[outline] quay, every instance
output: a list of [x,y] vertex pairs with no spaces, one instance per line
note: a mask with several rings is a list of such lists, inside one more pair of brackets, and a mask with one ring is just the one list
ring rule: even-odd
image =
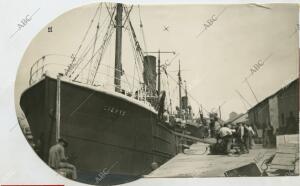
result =
[[275,148],[268,149],[264,148],[260,145],[255,145],[254,149],[250,150],[249,154],[236,155],[232,156],[224,155],[209,155],[207,148],[210,145],[207,143],[203,143],[199,142],[192,145],[190,149],[186,149],[184,153],[180,153],[154,171],[144,177],[147,178],[163,178],[167,177],[171,178],[176,177],[225,177],[225,172],[248,164],[253,163],[257,163],[259,169],[261,169],[260,164],[261,166],[262,162],[268,158],[276,152]]

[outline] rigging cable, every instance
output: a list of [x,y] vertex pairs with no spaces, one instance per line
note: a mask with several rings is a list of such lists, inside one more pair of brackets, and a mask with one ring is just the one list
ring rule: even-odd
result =
[[[81,70],[73,80],[77,80],[77,79],[82,72],[93,59],[95,56],[97,54],[104,51],[106,47],[107,42],[109,42],[112,34],[113,32],[112,26],[113,25],[109,24],[105,35],[101,46],[97,49],[96,54],[93,55],[90,59],[84,66]],[[94,77],[93,76],[93,80],[92,82],[94,81]],[[99,62],[98,63],[99,65]]]
[[93,78],[91,84],[93,84],[95,80],[97,73],[99,69],[100,64],[105,51],[107,48],[107,46],[111,39],[112,35],[114,31],[113,27],[111,27],[110,33],[107,34],[109,35],[105,35],[106,42],[105,40],[104,43],[103,48],[100,54],[99,53],[99,57],[98,61],[95,66],[96,67],[94,73],[93,75],[92,73]]
[[[124,26],[127,21],[127,19],[128,19],[131,12],[133,8],[133,5],[131,5],[130,10],[126,13],[124,21],[124,24],[121,26],[124,27]],[[125,12],[127,10],[125,6],[124,7]]]
[[[95,37],[93,45],[92,54],[93,55],[94,53],[97,41],[98,38],[97,38],[99,30],[99,26],[101,17],[102,4],[101,2],[101,7],[99,12],[99,16],[97,24],[96,29]],[[90,80],[90,75],[91,69],[93,62],[91,62],[89,66],[87,81],[88,84]]]
[[[138,72],[138,78],[140,82],[142,82],[140,77],[139,75],[141,72],[139,74],[139,70],[142,71],[141,61],[143,60],[143,53],[137,40],[136,37],[135,33],[130,20],[129,15],[128,16],[127,22],[130,28],[130,30],[127,30],[129,35],[130,40],[133,53],[135,61],[135,67],[139,67],[137,68],[136,68]],[[127,15],[128,13],[128,12],[126,8],[124,9]]]
[[[138,54],[137,54],[135,49],[134,46],[134,42],[128,30],[129,38],[130,36],[130,41],[132,45],[131,45],[133,53],[135,64],[134,66],[138,68],[136,68],[138,77],[138,81],[141,82],[140,74],[139,69],[140,71],[138,64]],[[135,79],[135,76],[134,77]]]
[[[96,36],[93,36],[90,41],[89,43],[84,50],[81,55],[78,59],[77,63],[73,65],[72,73],[68,76],[70,77],[75,73],[77,69],[84,60],[84,59],[92,48],[93,45],[92,44]],[[108,20],[109,16],[108,14],[103,22],[103,25],[105,25]],[[100,34],[101,32],[104,28],[103,26],[101,27],[100,28],[98,33]],[[99,38],[98,35],[97,37]]]
[[[97,49],[96,53],[92,55],[92,56],[89,60],[80,71],[73,80],[74,81],[76,81],[79,76],[85,69],[89,63],[91,63],[94,58],[96,55],[97,54],[101,52],[101,49],[105,48],[104,45],[105,47],[108,38],[111,37],[112,33],[111,28],[112,28],[111,24],[108,24],[107,30],[103,39],[102,45]],[[83,62],[83,58],[78,65],[77,64],[76,69],[74,69],[72,74],[76,71],[79,66],[80,63]],[[90,46],[89,49],[87,52],[92,48]],[[109,16],[110,15],[106,16],[109,17]],[[106,19],[105,20],[106,22]]]
[[[105,5],[110,17],[110,24],[114,24],[113,19],[113,16],[116,10],[116,6],[118,5],[115,5],[114,9],[113,7],[113,12],[111,13],[108,6],[107,7],[107,3],[105,3]],[[116,25],[114,25],[114,26],[115,26]]]
[[146,42],[145,37],[143,26],[142,20],[141,17],[140,9],[140,5],[138,5],[139,18],[140,24],[140,29],[144,44],[144,47],[147,52],[147,46]]
[[[201,105],[203,109],[208,113],[210,113],[208,110],[203,107],[198,100],[196,100],[188,91],[187,95],[191,98],[193,99],[191,100],[193,100],[197,103],[200,108]],[[169,77],[179,85],[179,81],[178,83],[175,78],[173,78],[169,73]]]
[[96,16],[99,10],[100,6],[103,3],[100,3],[97,8],[93,17],[91,20],[87,30],[86,31],[82,40],[76,52],[75,51],[75,55],[74,55],[71,63],[67,69],[66,70],[65,76],[66,74],[67,76],[69,72],[73,67],[74,62],[75,64],[75,60],[81,48],[83,43],[85,40],[87,36],[94,21],[94,19]]
[[[143,60],[144,55],[142,49],[143,48],[141,48],[139,43],[137,39],[137,37],[135,33],[134,29],[131,22],[130,18],[128,18],[128,21],[127,21],[129,25],[131,31],[132,37],[134,40],[136,50],[139,55],[139,56],[141,59],[142,62]],[[127,14],[129,13],[126,7],[125,9],[125,13]]]

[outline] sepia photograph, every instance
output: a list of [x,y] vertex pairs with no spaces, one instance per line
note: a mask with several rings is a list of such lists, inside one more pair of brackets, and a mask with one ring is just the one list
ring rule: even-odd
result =
[[[299,176],[299,6],[295,4],[190,4],[148,5],[98,2],[74,8],[62,14],[44,26],[28,45],[20,62],[14,86],[15,107],[19,125],[27,141],[33,149],[32,156],[36,156],[51,169],[63,177],[82,183],[94,185],[116,185],[132,182],[139,179],[172,178],[243,177]],[[19,26],[19,30],[25,28],[27,23],[38,16],[39,9],[27,16]],[[17,32],[11,34],[11,39],[21,33]]]

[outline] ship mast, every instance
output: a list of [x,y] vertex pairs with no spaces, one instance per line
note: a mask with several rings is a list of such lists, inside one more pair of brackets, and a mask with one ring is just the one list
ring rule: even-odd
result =
[[161,71],[160,70],[161,66],[160,61],[161,63],[160,58],[160,49],[158,52],[158,64],[157,69],[158,73],[158,77],[157,81],[158,85],[158,94],[160,94],[160,93],[161,89],[160,91],[161,83]]
[[121,92],[121,85],[122,67],[121,59],[122,49],[122,20],[123,6],[121,3],[117,3],[117,10],[115,19],[116,21],[116,26],[115,24],[116,30],[116,34],[115,59],[115,64],[114,79],[115,91],[117,92]]
[[181,87],[182,81],[181,76],[180,63],[180,59],[179,61],[179,65],[178,78],[179,92],[179,114],[181,118],[182,109],[182,105],[181,94]]
[[186,112],[184,113],[188,114],[189,113],[188,110],[189,112],[188,105],[188,97],[187,88],[187,84],[186,80],[184,80],[185,86],[185,93],[186,105],[185,110]]
[[188,82],[184,81],[185,85],[185,96],[188,97],[187,90],[187,83]]

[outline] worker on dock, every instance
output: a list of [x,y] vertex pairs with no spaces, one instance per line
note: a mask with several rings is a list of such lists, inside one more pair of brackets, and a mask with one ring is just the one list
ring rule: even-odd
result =
[[224,124],[224,126],[222,126],[219,130],[219,136],[222,140],[223,142],[226,147],[226,151],[225,153],[229,155],[231,155],[232,138],[232,133],[233,135],[234,130],[232,130],[228,124]]
[[266,148],[271,148],[274,144],[274,140],[275,142],[274,138],[275,138],[274,134],[274,130],[273,126],[268,122],[270,121],[267,121],[264,126],[266,126],[263,129],[263,147]]
[[248,136],[246,141],[248,149],[252,149],[253,147],[254,141],[253,143],[253,138],[255,135],[255,133],[253,129],[249,123],[246,123],[245,129],[246,127]]
[[70,174],[72,175],[72,179],[76,180],[77,178],[77,171],[75,166],[67,162],[67,158],[65,155],[65,149],[68,145],[67,141],[62,138],[60,138],[59,140],[58,138],[58,143],[52,146],[49,151],[49,158],[48,162],[49,166],[55,170],[64,169],[62,170],[66,171],[67,175]]
[[248,135],[248,131],[245,127],[245,123],[241,122],[239,124],[238,122],[239,126],[237,132],[237,142],[240,149],[240,153],[249,153],[249,151],[247,143],[248,142],[247,139],[249,137]]

